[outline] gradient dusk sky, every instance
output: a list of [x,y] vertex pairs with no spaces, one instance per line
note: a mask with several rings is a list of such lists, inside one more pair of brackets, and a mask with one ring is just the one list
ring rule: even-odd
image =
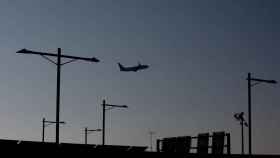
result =
[[[56,75],[56,67],[39,56],[18,54],[15,52],[23,48],[39,51],[55,53],[59,46],[64,54],[86,57],[95,57],[101,60],[100,64],[80,61],[62,67],[61,108],[61,120],[68,124],[61,127],[61,137],[62,142],[83,143],[83,128],[87,126],[92,129],[101,128],[101,109],[102,98],[113,104],[127,104],[129,109],[115,109],[107,113],[107,144],[132,145],[149,145],[149,130],[156,131],[155,138],[190,135],[194,136],[200,133],[218,131],[230,132],[232,136],[232,153],[240,153],[240,125],[233,118],[233,113],[244,111],[247,118],[247,73],[251,72],[253,77],[280,80],[279,64],[280,36],[280,1],[274,0],[1,0],[0,5],[1,32],[0,43],[1,56],[0,61],[1,83],[0,98],[0,138],[41,141],[41,121],[44,116],[49,120],[55,120]],[[253,128],[253,153],[267,154],[268,153],[279,154],[280,134],[280,85],[260,84],[252,88]],[[137,73],[120,72],[117,66],[117,62],[130,66],[139,62],[152,66],[148,69]],[[55,141],[55,126],[49,126],[46,130],[47,141]],[[95,133],[89,136],[89,143],[101,144],[101,133]],[[246,153],[247,151],[247,128],[246,130]]]

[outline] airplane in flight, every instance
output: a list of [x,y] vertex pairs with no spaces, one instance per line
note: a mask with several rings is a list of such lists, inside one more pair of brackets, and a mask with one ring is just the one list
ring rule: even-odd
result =
[[132,71],[136,72],[140,70],[143,70],[149,68],[149,65],[142,65],[139,61],[137,66],[128,67],[124,67],[122,64],[118,63],[118,65],[120,69],[120,71],[124,71],[127,72]]

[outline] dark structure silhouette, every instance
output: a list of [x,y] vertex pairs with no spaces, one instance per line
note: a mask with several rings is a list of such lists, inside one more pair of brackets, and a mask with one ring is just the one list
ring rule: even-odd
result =
[[252,87],[258,84],[263,83],[275,84],[278,83],[274,80],[267,80],[255,78],[251,77],[251,73],[248,73],[247,82],[248,80],[248,122],[249,128],[248,135],[249,143],[248,141],[249,149],[249,153],[251,156],[252,152],[252,127],[251,106],[251,87]]
[[202,134],[198,134],[197,141],[197,153],[200,154],[208,154],[209,140],[209,133],[200,133]]
[[[158,152],[177,153],[184,153],[189,154],[191,150],[191,149],[195,149],[197,154],[201,155],[205,155],[209,154],[208,149],[212,149],[211,154],[224,154],[224,148],[226,148],[226,152],[228,155],[231,154],[231,144],[230,135],[229,133],[221,132],[214,132],[213,135],[209,135],[209,133],[202,133],[197,135],[199,136],[195,137],[188,136],[178,137],[174,137],[166,138],[159,140],[157,140],[157,150]],[[198,140],[197,141],[197,146],[195,147],[191,146],[192,144],[192,140],[194,139]],[[212,138],[212,145],[209,145],[209,138]],[[225,137],[226,139],[226,145],[225,142]]]
[[124,67],[122,64],[118,63],[118,64],[120,71],[127,71],[125,72],[134,71],[135,72],[149,68],[149,66],[147,65],[143,65],[140,63],[139,62],[137,66],[128,67]]
[[[26,54],[30,54],[39,55],[43,57],[45,59],[49,61],[57,66],[57,87],[56,92],[57,90],[56,103],[56,144],[59,145],[59,131],[60,113],[60,82],[61,66],[75,61],[80,60],[91,62],[99,62],[99,60],[95,58],[87,58],[74,56],[64,55],[61,54],[61,48],[58,48],[57,53],[57,54],[48,53],[42,52],[38,52],[25,49],[23,49],[17,52],[17,53]],[[62,64],[61,59],[71,59],[68,61],[63,63]],[[50,57],[55,57],[57,58],[57,62],[56,62],[49,58]]]
[[[116,108],[128,108],[128,106],[126,105],[117,105],[107,104],[105,100],[103,100],[102,105],[102,110],[103,108],[102,113],[103,117],[102,122],[102,145],[105,145],[105,118],[106,110],[110,110]],[[106,108],[107,107],[109,108]]]
[[182,158],[216,158],[279,158],[280,155],[251,155],[229,154],[199,154],[195,153],[175,152],[148,152],[146,151],[148,147],[144,146],[129,146],[109,145],[83,144],[65,143],[61,143],[58,145],[55,143],[27,141],[11,140],[6,140],[0,139],[0,147],[2,155],[6,154],[9,156],[14,155],[18,157],[29,156],[33,155],[37,157],[44,156],[55,157],[57,156],[66,157],[70,156],[73,157],[73,155],[80,157],[88,156],[92,157],[96,157],[100,155],[103,157],[109,155],[107,156],[112,156],[112,152],[114,157],[147,157],[164,157],[169,156],[167,157]]

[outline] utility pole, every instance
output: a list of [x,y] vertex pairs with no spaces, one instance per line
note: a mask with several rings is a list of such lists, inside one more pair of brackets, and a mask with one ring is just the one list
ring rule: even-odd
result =
[[[44,119],[43,117],[42,124],[42,142],[45,142],[45,127],[46,127],[51,124],[56,124],[56,122],[54,121],[46,121],[45,117]],[[67,123],[63,121],[61,122],[59,123],[61,124],[65,124]]]
[[57,64],[57,89],[56,106],[56,144],[59,145],[59,136],[60,132],[59,128],[60,116],[60,83],[61,79],[60,81],[61,71],[61,48],[58,48],[57,62],[56,66]]
[[[91,62],[99,62],[99,60],[93,57],[94,58],[87,58],[74,56],[66,55],[62,55],[61,52],[61,48],[58,48],[57,53],[57,54],[41,52],[38,52],[25,49],[20,50],[15,53],[26,54],[30,54],[39,55],[43,57],[45,59],[56,65],[57,65],[57,84],[56,93],[57,91],[56,100],[56,144],[59,145],[59,132],[60,112],[60,81],[61,70],[61,66],[79,60]],[[69,59],[69,61],[62,63],[61,62],[62,57],[64,59]],[[55,57],[57,58],[57,62],[56,62],[49,58],[50,57]]]
[[87,138],[88,130],[86,126],[85,131],[85,144],[87,144]]
[[[115,105],[107,104],[105,100],[103,100],[102,105],[102,114],[103,112],[102,116],[103,114],[102,125],[102,145],[105,145],[105,116],[106,110],[110,110],[114,108],[128,108],[128,106],[124,105]],[[107,109],[105,108],[108,107]]]
[[[251,77],[251,73],[248,73],[247,82],[248,80],[248,121],[249,127],[248,136],[249,142],[248,140],[249,150],[249,155],[252,155],[252,124],[251,107],[251,87],[252,87],[258,84],[263,83],[275,84],[278,82],[274,80],[266,80],[262,79],[254,78]],[[254,83],[252,82],[253,80],[254,82]]]
[[106,108],[106,102],[107,101],[103,100],[102,107],[102,112],[103,116],[102,114],[103,118],[102,121],[103,119],[102,124],[102,145],[105,145],[105,116],[106,112],[105,114]]
[[43,118],[42,123],[42,142],[45,142],[45,118]]
[[85,144],[87,144],[88,134],[89,134],[93,132],[99,132],[103,130],[99,129],[89,130],[86,126],[84,130],[85,138]]
[[249,127],[248,132],[248,143],[249,147],[248,148],[250,156],[252,153],[252,133],[251,128],[252,130],[251,119],[251,73],[248,73],[248,79],[247,77],[248,85],[248,122],[249,126],[248,129]]
[[150,150],[152,153],[153,149],[153,135],[157,133],[153,131],[149,131],[150,139]]

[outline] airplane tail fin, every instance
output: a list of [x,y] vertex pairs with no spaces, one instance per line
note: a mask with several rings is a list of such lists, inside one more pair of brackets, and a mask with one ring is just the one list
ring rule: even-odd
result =
[[120,71],[123,71],[124,69],[123,65],[119,63],[118,64],[118,65],[120,69]]

